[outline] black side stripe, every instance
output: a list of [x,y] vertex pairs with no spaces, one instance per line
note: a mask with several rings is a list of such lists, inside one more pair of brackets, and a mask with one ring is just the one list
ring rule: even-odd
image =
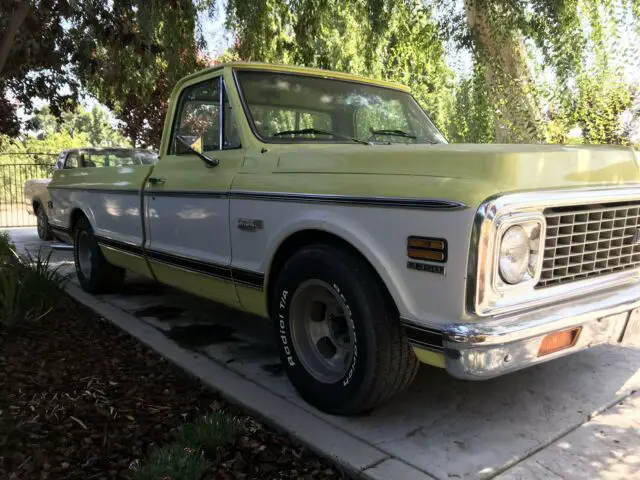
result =
[[244,284],[248,286],[263,288],[264,282],[264,274],[257,272],[250,271],[236,268],[232,268],[232,276],[235,282]]
[[264,274],[237,268],[232,268],[217,264],[152,250],[145,251],[142,247],[135,245],[102,237],[97,237],[98,243],[105,246],[119,250],[139,256],[147,255],[152,260],[169,266],[183,269],[206,275],[208,276],[238,283],[260,290],[262,290],[264,285]]
[[442,332],[424,327],[420,327],[412,324],[403,323],[404,329],[407,335],[410,344],[411,344],[431,350],[439,352],[443,352],[443,337]]
[[139,246],[133,244],[117,241],[103,237],[96,237],[98,243],[116,249],[131,253],[135,255],[142,256],[144,253],[143,249]]
[[210,276],[227,280],[231,280],[231,270],[227,267],[205,262],[156,251],[151,250],[147,252],[149,257],[153,260],[172,266],[176,266],[181,268]]

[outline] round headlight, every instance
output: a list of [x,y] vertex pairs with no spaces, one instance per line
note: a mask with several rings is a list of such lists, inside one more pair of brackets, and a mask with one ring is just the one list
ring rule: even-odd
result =
[[506,283],[515,284],[521,282],[529,267],[529,263],[531,250],[530,245],[529,238],[525,230],[520,226],[516,225],[509,228],[503,235],[500,247],[499,260],[499,272],[501,277]]

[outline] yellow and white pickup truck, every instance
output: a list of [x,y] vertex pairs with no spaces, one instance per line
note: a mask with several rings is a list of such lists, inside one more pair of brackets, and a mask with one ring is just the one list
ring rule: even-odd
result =
[[329,71],[236,62],[200,72],[180,80],[171,98],[157,165],[57,170],[49,187],[52,229],[73,241],[79,283],[90,293],[120,289],[126,269],[272,321],[284,368],[296,389],[307,401],[326,412],[354,415],[386,402],[412,382],[420,361],[447,370],[452,376],[472,380],[487,379],[603,343],[625,342],[639,330],[640,284],[640,176],[634,152],[628,148],[530,145],[449,145],[404,86]]

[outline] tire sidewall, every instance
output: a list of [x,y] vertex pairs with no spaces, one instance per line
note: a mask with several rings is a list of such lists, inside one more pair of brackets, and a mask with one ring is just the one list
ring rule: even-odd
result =
[[[284,368],[291,381],[304,399],[324,410],[339,413],[340,410],[348,409],[350,404],[355,403],[371,381],[372,352],[375,348],[374,332],[369,323],[371,313],[367,307],[366,292],[350,278],[347,267],[321,251],[316,251],[314,255],[307,258],[293,260],[283,271],[275,287],[272,308],[277,343]],[[354,347],[351,361],[345,373],[340,380],[332,383],[321,382],[307,372],[296,351],[291,332],[292,322],[296,320],[291,317],[291,303],[297,289],[301,284],[310,279],[320,280],[331,286],[343,301],[348,312],[352,330]]]
[[[81,219],[74,233],[74,260],[76,272],[80,285],[86,290],[93,290],[95,287],[95,279],[94,279],[98,266],[96,263],[98,256],[98,246],[89,223]],[[79,256],[79,240],[82,233],[87,235],[93,251],[91,261],[91,277],[86,277],[83,273],[80,267]]]
[[38,235],[41,240],[47,240],[49,237],[49,228],[47,215],[44,211],[44,207],[41,206],[37,209],[36,214],[38,225]]

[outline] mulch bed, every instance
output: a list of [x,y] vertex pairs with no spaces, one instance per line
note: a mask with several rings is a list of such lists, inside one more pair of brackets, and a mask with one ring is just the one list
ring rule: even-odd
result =
[[344,478],[328,462],[293,444],[289,438],[268,429],[234,409],[202,385],[92,312],[69,299],[63,308],[34,323],[15,326],[0,333],[0,479],[103,479],[126,478],[131,474],[130,466],[136,459],[143,459],[152,448],[172,442],[175,428],[208,412],[222,409],[245,418],[245,428],[235,444],[224,451],[205,479],[325,479]]

